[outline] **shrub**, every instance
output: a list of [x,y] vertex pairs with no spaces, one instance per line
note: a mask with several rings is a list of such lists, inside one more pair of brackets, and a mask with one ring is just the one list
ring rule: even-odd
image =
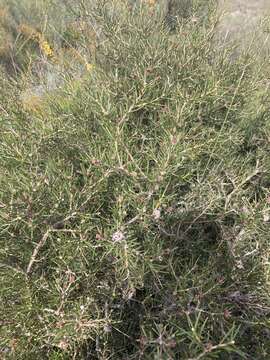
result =
[[[94,67],[77,80],[66,78],[63,86],[46,97],[46,104],[38,112],[21,108],[19,90],[14,91],[15,84],[2,76],[1,109],[0,181],[1,297],[1,350],[7,359],[248,359],[267,359],[269,352],[269,183],[269,115],[267,62],[251,53],[244,53],[233,63],[227,51],[221,52],[213,47],[215,17],[211,12],[207,18],[193,12],[192,18],[178,19],[174,29],[169,28],[158,10],[148,4],[132,7],[124,2],[99,2],[90,14],[100,33]],[[89,13],[84,6],[82,14],[88,21]]]

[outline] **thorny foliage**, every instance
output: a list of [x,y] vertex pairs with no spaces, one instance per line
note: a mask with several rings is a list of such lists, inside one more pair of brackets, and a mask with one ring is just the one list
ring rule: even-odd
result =
[[[0,343],[3,358],[11,359],[267,359],[270,353],[269,304],[269,226],[270,211],[269,142],[270,137],[269,106],[269,63],[249,50],[232,63],[229,51],[212,47],[216,21],[213,11],[206,17],[195,7],[184,17],[175,17],[173,28],[168,24],[157,5],[144,3],[137,7],[128,2],[104,1],[90,9],[80,0],[69,17],[79,18],[85,32],[77,31],[73,21],[63,29],[55,30],[58,23],[55,12],[46,17],[47,31],[35,28],[56,52],[68,47],[83,53],[91,67],[82,76],[75,78],[66,73],[61,87],[42,98],[42,104],[35,110],[21,107],[21,88],[26,76],[30,84],[33,74],[17,57],[15,78],[8,79],[4,70],[1,75],[0,108],[0,251],[1,261]],[[48,63],[53,61],[20,32],[19,43],[24,39],[30,47],[24,54],[34,61],[40,57]],[[89,43],[89,27],[95,34],[95,50],[85,51]],[[16,54],[16,42],[11,41]]]

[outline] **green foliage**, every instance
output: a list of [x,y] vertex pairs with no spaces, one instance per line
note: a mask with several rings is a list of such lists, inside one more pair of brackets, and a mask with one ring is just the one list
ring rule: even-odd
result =
[[[76,80],[66,77],[61,88],[47,95],[44,106],[36,112],[22,108],[18,84],[1,75],[0,140],[0,262],[1,271],[0,308],[0,348],[5,359],[227,359],[267,359],[270,353],[269,328],[269,220],[270,212],[269,141],[270,135],[269,118],[268,83],[269,63],[251,52],[242,54],[235,62],[230,61],[230,51],[221,52],[213,47],[214,14],[200,16],[200,10],[184,20],[179,19],[174,29],[169,28],[160,13],[148,5],[129,7],[123,2],[98,2],[90,16],[100,34],[94,68]],[[79,9],[86,22],[90,15],[82,1]]]

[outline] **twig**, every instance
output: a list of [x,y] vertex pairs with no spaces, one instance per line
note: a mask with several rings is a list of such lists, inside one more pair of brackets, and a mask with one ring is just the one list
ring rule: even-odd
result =
[[36,246],[33,252],[29,263],[27,269],[26,273],[27,275],[31,272],[32,268],[33,265],[40,250],[45,244],[48,238],[50,232],[62,230],[66,222],[67,222],[75,216],[77,215],[77,212],[73,212],[73,213],[69,215],[65,218],[62,220],[56,222],[50,226],[50,227],[43,236]]
[[33,252],[29,263],[27,269],[26,273],[28,276],[31,271],[33,265],[36,260],[37,255],[40,250],[45,244],[48,238],[49,234],[51,230],[52,229],[48,229],[36,246]]
[[227,343],[223,343],[216,345],[212,345],[208,348],[207,348],[200,354],[195,358],[190,358],[187,360],[199,360],[203,358],[208,354],[215,350],[217,350],[228,347],[228,346],[232,346],[236,343],[233,341],[231,341]]
[[235,187],[233,191],[229,194],[228,195],[226,199],[225,208],[227,210],[228,205],[230,201],[234,194],[238,191],[245,185],[250,182],[253,178],[260,174],[263,174],[263,171],[258,168],[256,168],[254,172],[250,175],[245,178],[239,185]]
[[137,215],[125,223],[125,226],[131,225],[132,224],[141,218],[139,217],[141,216]]
[[0,110],[2,110],[5,114],[6,115],[8,116],[9,114],[6,110],[1,104],[0,106]]
[[[69,220],[73,218],[77,215],[84,210],[84,208],[90,200],[92,196],[92,193],[82,204],[78,209],[78,210],[73,212],[67,216],[62,220],[53,223],[43,236],[36,246],[33,252],[26,271],[26,275],[29,275],[32,269],[34,263],[40,250],[45,244],[47,240],[50,233],[51,232],[59,230],[62,230],[64,226]],[[113,171],[108,171],[105,176],[106,177]],[[102,181],[105,178],[102,178],[98,183]]]

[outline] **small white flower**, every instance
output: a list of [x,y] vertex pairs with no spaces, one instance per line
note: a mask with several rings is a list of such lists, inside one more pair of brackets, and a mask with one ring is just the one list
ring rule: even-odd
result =
[[263,214],[263,221],[267,223],[270,221],[270,214],[267,212]]
[[116,231],[112,236],[112,241],[115,242],[119,242],[123,241],[125,237],[122,231],[118,230],[120,231]]
[[196,23],[200,20],[198,19],[200,18],[193,16],[192,15],[191,22]]
[[154,213],[152,214],[154,219],[157,220],[159,220],[161,215],[161,213],[160,209],[156,209],[152,212]]
[[61,340],[57,346],[61,349],[63,350],[67,350],[69,346],[69,345],[65,340]]
[[104,332],[106,333],[110,333],[112,330],[112,328],[109,324],[105,324],[107,325],[104,325]]

